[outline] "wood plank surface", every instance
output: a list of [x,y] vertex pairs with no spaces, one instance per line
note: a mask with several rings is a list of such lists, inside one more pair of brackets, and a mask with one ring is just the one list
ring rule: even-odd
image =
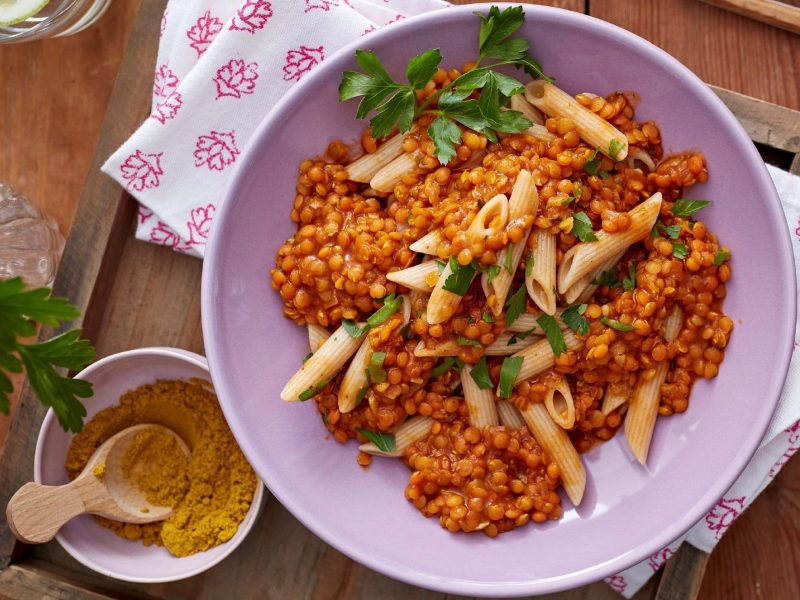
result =
[[[70,222],[84,177],[89,175],[68,258],[57,285],[76,285],[78,304],[89,310],[84,324],[100,355],[156,343],[203,351],[199,323],[199,261],[132,239],[133,200],[97,171],[99,164],[134,129],[145,113],[160,8],[165,0],[141,0],[143,16],[151,25],[132,34],[128,60],[140,68],[122,72],[125,79],[112,98],[103,138],[93,161],[85,132],[98,132],[103,113],[102,94],[88,102],[100,111],[88,110],[85,96],[67,91],[70,81],[93,81],[87,74],[75,75],[55,49],[41,47],[70,41],[82,49],[81,37],[14,47],[11,54],[0,46],[0,72],[7,73],[6,65],[25,65],[24,48],[43,78],[30,81],[23,76],[13,91],[0,90],[4,110],[0,112],[0,148],[34,147],[30,155],[10,158],[0,149],[0,176],[15,182],[7,173],[39,186],[44,199],[61,198],[52,210],[63,227]],[[236,598],[366,598],[456,599],[402,584],[357,565],[306,530],[271,497],[254,531],[232,557],[205,574],[179,583],[142,586],[113,581],[81,567],[55,543],[27,550],[27,558],[0,572],[0,597],[20,598],[131,597],[217,598],[234,593]],[[689,0],[667,0],[658,4],[647,0],[555,0],[546,3],[597,15],[624,26],[666,48],[710,82],[800,109],[799,38]],[[800,527],[800,463],[795,459],[745,515],[739,519],[712,556],[699,598],[791,598],[800,585],[797,574]],[[102,32],[85,46],[77,72],[94,68],[98,55],[106,70],[93,85],[104,86],[108,99],[114,70],[105,64],[119,59],[124,37],[131,30],[138,0],[112,3],[111,13],[95,29],[114,19],[115,39]],[[30,471],[36,432],[43,412],[26,391],[21,419],[14,423],[13,440],[0,463],[0,489],[12,489],[7,477]],[[47,93],[36,106],[41,110],[83,115],[84,127],[75,128],[54,118],[25,135],[15,129],[8,135],[2,119],[13,118],[37,114],[22,101],[38,84],[46,84]],[[599,584],[543,598],[566,600],[619,598],[606,585]],[[5,523],[0,521],[0,570],[11,558],[11,545]],[[83,166],[50,179],[43,170],[70,160]],[[106,248],[77,247],[75,240],[108,239],[109,232],[115,232],[114,242]],[[51,138],[59,136],[73,150],[51,156]],[[636,598],[654,598],[658,581],[656,576]],[[91,281],[102,272],[103,286],[92,292]],[[755,47],[747,52],[734,46],[744,40]],[[65,198],[55,194],[68,187],[74,195]],[[728,56],[717,56],[720,40]],[[251,557],[264,557],[256,566]],[[0,507],[8,499],[0,493]]]

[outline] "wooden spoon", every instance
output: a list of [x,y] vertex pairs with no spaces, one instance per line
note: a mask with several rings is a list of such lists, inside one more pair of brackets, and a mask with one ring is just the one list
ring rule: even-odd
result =
[[155,426],[175,438],[179,446],[188,456],[190,452],[183,440],[172,430],[159,425],[141,424],[124,429],[107,440],[93,453],[80,475],[68,484],[60,486],[47,486],[32,482],[26,484],[17,491],[9,502],[6,511],[7,520],[11,530],[20,541],[31,544],[47,542],[52,539],[64,524],[78,515],[89,513],[128,523],[141,524],[164,520],[173,513],[172,507],[154,505],[147,501],[144,492],[123,476],[122,460],[138,432]]

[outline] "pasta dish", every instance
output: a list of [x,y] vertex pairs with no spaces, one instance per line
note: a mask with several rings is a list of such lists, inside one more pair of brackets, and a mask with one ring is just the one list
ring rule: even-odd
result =
[[[688,197],[687,190],[709,177],[703,155],[693,150],[665,156],[657,123],[635,120],[636,95],[631,92],[569,94],[559,88],[530,55],[527,40],[513,35],[522,23],[522,9],[516,7],[481,15],[478,57],[460,70],[441,68],[439,50],[429,50],[408,62],[407,83],[396,83],[371,52],[356,53],[361,72],[345,72],[339,99],[361,98],[356,116],[374,115],[356,150],[341,141],[330,142],[323,156],[302,162],[290,214],[298,231],[279,248],[270,280],[284,302],[284,315],[307,328],[311,351],[281,392],[282,401],[314,401],[326,429],[339,442],[359,440],[358,464],[367,467],[374,456],[401,458],[411,471],[404,495],[423,515],[436,517],[448,531],[481,532],[491,537],[527,523],[558,519],[562,513],[559,486],[574,506],[582,501],[587,476],[580,456],[622,430],[634,460],[646,464],[656,419],[686,412],[694,381],[716,377],[734,324],[721,310],[731,272],[729,251],[696,215],[711,202]],[[524,84],[496,67],[517,66],[533,77]]]

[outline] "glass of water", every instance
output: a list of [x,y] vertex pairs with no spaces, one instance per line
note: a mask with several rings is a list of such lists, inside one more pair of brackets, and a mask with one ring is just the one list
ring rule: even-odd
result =
[[46,38],[67,36],[78,32],[93,24],[106,10],[112,0],[0,0],[0,43],[11,43]]

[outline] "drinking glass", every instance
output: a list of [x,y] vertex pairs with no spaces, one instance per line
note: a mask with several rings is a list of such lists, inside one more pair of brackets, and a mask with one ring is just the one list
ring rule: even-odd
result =
[[0,43],[13,43],[45,38],[68,36],[78,32],[93,24],[96,20],[100,18],[110,4],[111,0],[47,0],[0,0],[0,10],[8,10],[3,4],[29,5],[36,7],[40,4],[44,4],[38,11],[19,22],[9,25],[0,25]]

